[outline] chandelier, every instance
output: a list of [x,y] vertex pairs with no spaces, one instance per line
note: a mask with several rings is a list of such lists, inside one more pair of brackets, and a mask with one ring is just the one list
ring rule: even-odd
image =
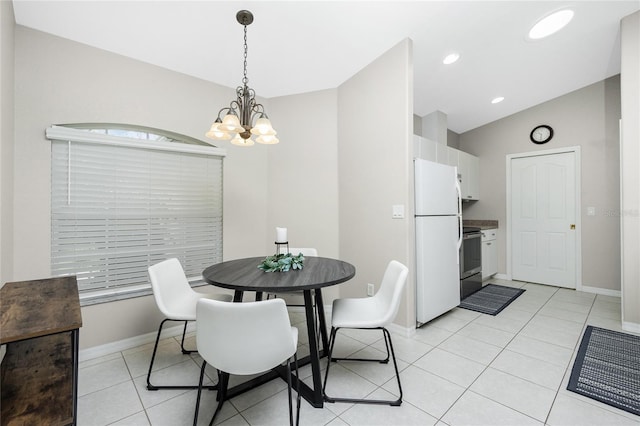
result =
[[[254,90],[248,87],[247,68],[247,26],[253,22],[253,14],[246,10],[240,10],[236,15],[237,22],[244,26],[244,72],[241,86],[236,87],[236,99],[230,102],[229,107],[222,108],[218,113],[217,118],[205,136],[215,140],[231,140],[232,144],[240,146],[251,146],[255,144],[252,135],[256,137],[255,142],[266,144],[277,144],[279,141],[264,109],[263,105],[256,102]],[[221,120],[222,112],[226,113]]]

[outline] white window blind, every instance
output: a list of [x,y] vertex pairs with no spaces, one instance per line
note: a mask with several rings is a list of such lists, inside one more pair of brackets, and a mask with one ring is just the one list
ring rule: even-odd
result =
[[[191,281],[201,279],[202,270],[212,264],[222,261],[222,157],[217,149],[184,144],[185,150],[194,152],[181,152],[180,143],[158,142],[131,143],[124,138],[78,131],[64,140],[54,131],[46,133],[52,141],[51,256],[52,275],[77,275],[81,299],[105,301],[149,293],[147,267],[170,257],[178,257]],[[69,136],[70,128],[59,132]]]

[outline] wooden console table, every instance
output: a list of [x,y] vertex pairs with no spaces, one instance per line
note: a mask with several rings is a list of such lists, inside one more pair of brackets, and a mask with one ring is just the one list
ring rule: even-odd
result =
[[0,368],[1,405],[0,425],[75,425],[77,421],[78,338],[82,321],[77,286],[76,277],[60,277],[47,279],[7,283],[0,290],[0,344],[6,344],[6,353]]

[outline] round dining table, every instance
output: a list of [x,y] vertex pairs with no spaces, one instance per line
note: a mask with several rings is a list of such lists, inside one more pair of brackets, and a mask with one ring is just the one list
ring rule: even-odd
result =
[[[320,358],[328,353],[328,338],[321,289],[348,281],[355,276],[355,267],[349,263],[331,258],[306,256],[304,260],[303,269],[284,272],[265,272],[258,268],[265,257],[244,258],[222,262],[206,268],[202,274],[207,283],[224,288],[234,290],[234,302],[242,302],[245,292],[256,292],[256,300],[261,300],[264,292],[272,293],[303,292],[304,303],[310,355],[299,360],[300,365],[311,364],[313,388],[299,380],[301,395],[312,405],[317,408],[323,407],[322,380],[320,366]],[[228,390],[227,399],[254,388],[276,377],[281,377],[286,380],[286,368],[280,367]],[[319,324],[320,336],[316,336],[316,324]],[[293,386],[297,386],[298,378],[293,376]],[[322,348],[317,347],[321,344]]]

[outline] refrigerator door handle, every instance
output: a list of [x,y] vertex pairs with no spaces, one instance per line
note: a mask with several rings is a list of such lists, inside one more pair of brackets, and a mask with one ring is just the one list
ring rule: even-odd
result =
[[[456,178],[455,185],[457,194],[458,204],[458,214],[459,234],[459,238],[457,243],[458,255],[458,264],[460,263],[459,254],[460,249],[462,245],[463,235],[463,231],[462,208],[462,200],[460,184]],[[457,173],[457,167],[456,170]]]

